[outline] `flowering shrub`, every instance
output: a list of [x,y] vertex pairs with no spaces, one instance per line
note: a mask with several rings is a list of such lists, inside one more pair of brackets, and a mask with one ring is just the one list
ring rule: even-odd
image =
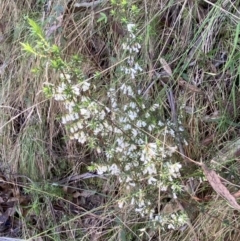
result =
[[[123,55],[121,60],[120,75],[115,78],[124,79],[123,84],[115,81],[113,86],[106,87],[107,99],[105,104],[98,100],[94,84],[94,77],[87,80],[81,72],[74,67],[81,65],[81,60],[75,56],[68,64],[61,58],[59,49],[55,46],[51,46],[40,34],[40,40],[33,51],[46,59],[50,59],[52,67],[59,71],[60,82],[58,86],[47,84],[44,88],[45,93],[54,97],[56,101],[62,102],[66,109],[66,113],[61,120],[68,130],[69,138],[89,147],[102,154],[106,159],[105,165],[100,163],[93,165],[99,175],[109,174],[118,178],[122,188],[128,189],[128,196],[118,201],[119,208],[131,205],[138,214],[143,217],[148,216],[151,221],[161,226],[174,229],[183,225],[186,221],[186,215],[181,213],[174,213],[167,215],[155,214],[155,209],[157,201],[156,193],[160,191],[171,193],[172,197],[176,199],[178,194],[181,190],[181,186],[178,181],[180,174],[181,164],[173,161],[172,156],[177,150],[177,146],[169,143],[174,143],[175,137],[174,125],[169,121],[164,121],[158,113],[159,103],[152,103],[141,96],[141,91],[136,83],[140,75],[145,75],[138,59],[138,55],[141,50],[141,44],[137,36],[137,25],[127,22],[126,26],[127,34],[121,46]],[[25,50],[30,47],[23,43]],[[30,21],[33,30],[35,25]],[[181,127],[176,131],[183,131]]]

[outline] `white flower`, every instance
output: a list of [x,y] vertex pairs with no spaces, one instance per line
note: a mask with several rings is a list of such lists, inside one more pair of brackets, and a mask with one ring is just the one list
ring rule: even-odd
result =
[[142,215],[140,216],[143,216],[143,212],[142,214],[144,207],[141,208],[135,208],[135,212],[138,212]]
[[128,69],[130,70],[131,78],[134,79],[135,79],[135,74],[138,72],[134,69],[132,68]]
[[147,154],[148,155],[152,158],[155,158],[157,154],[157,144],[155,143],[147,143],[145,147],[145,150]]
[[83,82],[82,83],[82,87],[81,85],[83,92],[87,91],[90,87],[90,83],[86,81],[85,81]]
[[94,135],[98,135],[99,133],[103,131],[103,126],[104,125],[100,124],[94,129],[93,133],[94,131]]
[[180,176],[180,174],[179,170],[181,169],[182,165],[179,163],[171,164],[167,163],[169,175],[171,176],[169,177],[170,179],[172,175],[172,177],[176,178]]
[[107,159],[109,159],[113,158],[114,154],[114,151],[116,150],[111,149],[109,151],[108,149],[105,153]]
[[145,115],[146,118],[149,118],[150,116],[151,115],[147,112]]
[[121,85],[123,86],[120,87],[120,90],[122,90],[123,94],[131,96],[134,96],[134,94],[131,86],[127,85],[125,83]]
[[104,111],[102,110],[99,114],[99,118],[100,120],[104,120],[104,119],[106,115]]
[[137,185],[135,183],[129,182],[128,185],[135,187]]
[[67,99],[65,95],[59,94],[55,94],[54,97],[55,100],[58,101],[63,101]]
[[67,87],[67,85],[66,84],[62,82],[60,86],[58,86],[57,91],[59,94],[63,93],[63,92]]
[[111,101],[111,105],[113,109],[116,109],[117,107],[117,102],[115,101]]
[[137,36],[132,33],[130,33],[130,38],[135,39],[136,37]]
[[65,116],[63,116],[62,119],[62,124],[66,124],[67,122],[67,120]]
[[179,129],[179,131],[183,132],[184,131],[184,127],[180,126]]
[[65,117],[67,122],[73,120],[74,120],[74,118],[73,114],[67,114]]
[[89,102],[89,98],[85,96],[81,96],[81,103],[86,103],[84,102],[88,103]]
[[130,33],[131,32],[133,31],[133,27],[134,29],[136,25],[134,24],[129,23],[128,25],[127,23],[127,29]]
[[160,215],[156,215],[154,219],[155,221],[162,222],[162,217]]
[[164,126],[164,123],[163,122],[159,120],[158,123],[158,124],[160,127]]
[[172,224],[168,224],[168,229],[175,229],[174,225]]
[[112,164],[109,169],[109,171],[110,171],[112,175],[119,175],[120,173],[120,171],[116,164]]
[[145,127],[147,125],[146,122],[139,120],[138,120],[136,124],[136,125],[138,128]]
[[152,124],[151,123],[148,127],[148,130],[151,131],[156,127]]
[[78,142],[81,142],[79,143],[84,144],[87,140],[87,138],[85,134],[83,133],[85,132],[80,132],[80,136],[78,138]]
[[141,45],[139,43],[135,43],[135,48],[140,49],[141,49]]
[[149,212],[149,217],[151,221],[153,219],[154,211],[152,208]]
[[126,131],[131,129],[131,125],[129,124],[127,124],[123,126],[123,130]]
[[137,138],[136,143],[139,145],[143,145],[145,143],[145,139],[141,138]]
[[136,119],[137,115],[137,113],[133,111],[129,110],[131,111],[128,111],[128,115],[131,120],[132,120]]
[[184,138],[183,143],[184,141],[184,145],[188,146],[188,143]]
[[135,64],[134,68],[137,72],[139,69],[140,72],[144,70],[138,65],[140,64],[136,63]]
[[80,91],[78,87],[79,86],[72,86],[72,90],[73,94],[77,95],[78,97],[80,95]]
[[144,170],[143,171],[144,176],[146,174],[152,175],[153,174],[157,174],[156,168],[154,164],[152,163],[147,165],[146,165]]
[[127,62],[131,67],[133,65],[135,61],[133,56],[128,56]]
[[80,111],[80,113],[84,118],[85,119],[91,118],[90,117],[90,111],[86,109],[82,108]]
[[160,183],[159,187],[160,185],[160,190],[163,191],[167,191],[167,186],[162,183]]
[[124,111],[126,111],[129,107],[129,105],[124,105],[123,110]]
[[134,167],[138,167],[139,165],[140,164],[136,161],[133,161],[132,163]]
[[128,163],[127,163],[124,168],[126,170],[124,171],[129,171],[131,169],[131,165]]
[[75,120],[79,119],[79,114],[78,113],[74,113],[72,119]]
[[110,111],[111,110],[107,107],[105,107],[105,109],[107,112],[108,114]]
[[132,133],[133,137],[136,137],[138,135],[138,131],[136,129],[132,129]]
[[175,137],[175,133],[173,129],[171,129],[167,132],[173,137]]
[[100,147],[98,147],[100,146],[96,147],[96,152],[99,154],[103,153],[102,152]]
[[108,171],[108,166],[98,166],[97,168],[97,172],[100,176],[101,175]]
[[122,209],[124,205],[124,203],[121,199],[119,202],[118,200],[118,205],[120,209]]
[[135,200],[134,196],[131,200],[131,205],[134,205],[135,204]]
[[136,111],[140,111],[139,110],[137,106],[136,103],[132,102],[129,104],[130,107]]
[[73,112],[73,109],[75,106],[76,105],[74,101],[66,101],[65,104],[66,110],[67,108],[69,112]]
[[118,134],[122,134],[122,130],[116,127],[113,129],[114,133]]
[[172,154],[176,152],[178,148],[176,147],[178,146],[174,146],[172,147],[168,146],[168,156],[172,156]]
[[179,215],[178,218],[178,222],[181,224],[185,224],[186,222],[186,218],[187,218],[185,214],[181,214],[183,215]]
[[123,50],[126,50],[130,47],[125,43],[123,43],[122,46]]
[[157,179],[153,178],[155,177],[150,177],[148,180],[148,184],[151,185],[152,185],[152,184],[157,182]]
[[67,74],[62,74],[61,72],[60,77],[62,79],[66,79],[70,84],[71,82],[71,75]]
[[84,128],[83,127],[82,123],[79,121],[77,123],[77,127],[80,129]]
[[132,151],[137,149],[136,145],[132,144],[131,144],[129,148],[129,151]]
[[127,183],[132,181],[132,177],[131,179],[128,175],[125,181],[127,182]]

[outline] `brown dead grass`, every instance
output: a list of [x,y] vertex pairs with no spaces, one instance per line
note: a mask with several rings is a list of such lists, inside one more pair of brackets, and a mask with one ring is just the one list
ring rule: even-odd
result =
[[[223,146],[225,142],[233,140],[239,135],[239,127],[230,123],[238,124],[240,118],[238,92],[239,84],[237,78],[239,71],[236,66],[223,70],[220,66],[222,52],[230,53],[233,48],[234,33],[239,15],[239,7],[237,1],[218,1],[220,7],[216,7],[215,1],[193,1],[189,0],[172,2],[167,1],[136,1],[142,12],[138,20],[140,28],[139,34],[145,38],[145,44],[142,48],[141,57],[145,70],[148,74],[137,83],[147,90],[147,98],[161,101],[162,105],[159,111],[168,118],[170,117],[169,104],[162,84],[156,76],[164,73],[159,59],[164,58],[172,69],[174,78],[174,94],[185,130],[185,135],[189,145],[183,150],[187,156],[195,160],[211,160]],[[1,79],[0,110],[1,169],[7,181],[19,184],[19,180],[10,180],[11,173],[25,175],[36,183],[45,180],[60,179],[73,173],[80,173],[88,163],[98,157],[78,144],[64,139],[66,131],[58,119],[59,115],[64,112],[63,107],[52,100],[47,100],[42,93],[43,83],[49,82],[54,84],[58,82],[58,74],[48,69],[48,65],[36,57],[27,57],[21,50],[20,42],[32,41],[24,16],[29,16],[42,21],[43,13],[34,0],[22,1],[0,1],[0,42],[1,46],[0,59],[2,66],[0,70]],[[125,32],[118,19],[114,20],[109,15],[110,5],[106,3],[92,11],[84,9],[73,9],[66,11],[66,1],[54,1],[52,8],[46,17],[52,16],[56,19],[44,25],[44,33],[51,33],[49,39],[63,49],[64,57],[69,60],[72,54],[81,54],[86,61],[82,71],[89,78],[98,71],[103,73],[98,86],[111,84],[111,76],[114,76],[114,64],[119,54],[119,47]],[[84,240],[84,234],[90,240],[103,240],[112,236],[114,240],[120,240],[123,226],[137,240],[142,240],[133,230],[133,225],[141,221],[128,216],[129,210],[122,214],[107,211],[115,208],[114,203],[105,204],[102,200],[87,212],[75,208],[86,202],[86,197],[74,199],[72,192],[65,195],[59,204],[40,193],[41,187],[31,198],[38,200],[37,207],[40,217],[33,207],[25,216],[19,205],[18,215],[24,215],[20,218],[22,227],[25,232],[23,236],[30,237],[40,233],[48,240]],[[200,240],[218,240],[224,236],[228,240],[237,240],[239,236],[237,219],[238,215],[217,197],[212,196],[212,201],[204,205],[203,213],[199,203],[194,204],[195,211],[198,215],[195,220],[191,220],[195,236]],[[149,240],[177,240],[192,240],[193,234],[192,229],[188,227],[182,233],[170,232],[149,233]],[[101,13],[105,13],[109,18],[108,24],[97,21]],[[43,70],[37,76],[30,69],[43,66]],[[108,200],[115,200],[114,184]],[[69,202],[73,203],[73,213],[68,214]],[[88,189],[90,187],[79,183],[74,187]],[[104,91],[99,91],[99,99],[104,98]],[[31,183],[26,182],[26,189],[31,190]],[[119,214],[123,223],[115,222]],[[57,11],[55,6],[62,6],[63,11]],[[188,177],[196,172],[195,168],[191,173],[186,173]],[[204,193],[200,186],[198,197]],[[161,81],[169,83],[168,76]],[[99,209],[100,215],[93,213]],[[237,108],[234,115],[234,102]],[[97,195],[92,199],[97,201]],[[57,210],[60,205],[63,210]],[[66,213],[71,218],[65,218]]]

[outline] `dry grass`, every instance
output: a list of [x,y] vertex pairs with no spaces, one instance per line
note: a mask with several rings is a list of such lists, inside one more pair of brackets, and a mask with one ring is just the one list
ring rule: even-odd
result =
[[[58,73],[53,71],[37,57],[27,56],[22,52],[20,42],[34,43],[25,19],[27,15],[43,24],[45,33],[50,33],[49,40],[61,47],[65,59],[69,60],[73,54],[80,54],[84,59],[83,73],[90,79],[96,72],[102,73],[96,87],[99,92],[99,100],[104,102],[106,94],[102,86],[113,84],[116,61],[120,54],[119,47],[124,36],[124,30],[118,19],[113,19],[109,15],[111,5],[106,2],[93,11],[83,8],[66,10],[66,1],[55,0],[45,19],[50,20],[43,23],[43,1],[10,1],[0,2],[0,63],[1,86],[0,91],[0,156],[2,173],[6,180],[19,187],[19,194],[10,194],[15,197],[29,198],[28,204],[15,202],[16,210],[11,219],[17,221],[12,227],[21,229],[20,235],[27,238],[41,236],[43,240],[179,240],[185,241],[210,240],[239,240],[238,214],[211,191],[206,183],[201,184],[196,191],[197,202],[189,196],[183,195],[181,202],[186,210],[191,209],[194,214],[189,226],[181,232],[152,232],[148,229],[148,235],[144,238],[139,236],[138,229],[146,226],[145,220],[129,216],[130,210],[117,213],[115,202],[126,195],[125,191],[117,190],[118,184],[113,181],[97,181],[90,179],[85,182],[79,181],[73,184],[64,184],[64,193],[59,193],[60,187],[53,190],[50,183],[70,175],[82,172],[90,162],[101,158],[84,147],[65,138],[66,131],[58,119],[65,109],[53,100],[46,99],[42,93],[44,82],[58,83]],[[172,116],[163,83],[172,86],[178,114],[182,120],[189,145],[184,148],[185,155],[195,160],[209,161],[216,156],[219,150],[239,136],[240,117],[239,106],[239,41],[238,37],[240,13],[238,1],[223,0],[215,1],[194,1],[190,0],[176,1],[135,1],[140,10],[138,22],[139,32],[145,43],[139,56],[146,72],[136,85],[141,85],[147,100],[158,101],[161,105],[159,112],[167,119]],[[189,177],[200,174],[195,166],[184,169],[183,182],[187,181]],[[173,80],[167,76],[160,62],[160,58],[165,58],[173,73]],[[95,190],[96,194],[83,197],[75,193],[81,190]],[[108,16],[108,23],[97,22],[102,12]],[[234,173],[226,177],[233,175],[237,181],[238,166],[234,165]],[[32,73],[32,68],[40,68],[39,74]],[[23,179],[15,179],[15,174],[21,175]],[[7,231],[1,235],[15,236]],[[204,201],[206,195],[210,195],[210,201]],[[59,24],[62,25],[56,31],[52,29]],[[4,191],[12,187],[1,186]],[[24,179],[26,175],[31,181]],[[2,213],[6,211],[4,206]]]

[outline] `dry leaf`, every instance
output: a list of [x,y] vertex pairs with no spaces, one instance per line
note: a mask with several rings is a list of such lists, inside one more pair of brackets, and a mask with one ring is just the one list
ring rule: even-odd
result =
[[73,193],[73,198],[79,198],[77,197],[81,196],[81,193],[77,191]]
[[164,60],[166,59],[160,58],[160,63],[161,63],[163,68],[167,73],[168,75],[172,77],[172,71],[170,67],[166,61]]
[[181,207],[178,202],[174,202],[173,201],[169,202],[166,204],[161,212],[163,214],[171,214],[176,212],[182,209],[181,208]]
[[[0,241],[28,241],[25,239],[11,238],[7,237],[0,237]],[[31,241],[33,240],[31,239],[30,239]]]
[[16,211],[16,208],[14,207],[10,207],[12,208],[8,208],[5,212],[4,214],[8,216],[13,217]]
[[54,24],[54,25],[47,27],[49,28],[45,31],[47,32],[45,33],[47,38],[51,36],[53,33],[57,31],[57,29],[61,27],[62,26],[63,16],[64,15],[60,15],[57,19],[57,23]]
[[213,143],[214,136],[215,138],[215,134],[213,134],[207,137],[203,140],[202,139],[201,144],[204,146],[208,146],[212,141]]
[[[0,75],[3,75],[7,66],[9,65],[7,64],[9,63],[5,62],[1,64],[0,69]],[[0,41],[1,43],[1,38]]]
[[229,191],[222,183],[219,177],[214,170],[210,170],[205,164],[203,164],[201,165],[205,175],[208,181],[214,190],[221,196],[226,199],[231,206],[236,209],[240,210],[240,206],[237,202],[235,198]]
[[96,194],[96,191],[86,190],[84,190],[81,192],[81,196],[86,198]]
[[181,79],[178,81],[178,84],[182,87],[186,89],[188,89],[192,91],[197,93],[201,93],[202,91],[200,89],[193,85],[188,83],[185,81]]
[[46,37],[49,38],[53,33],[57,31],[57,29],[61,27],[61,22],[60,24],[56,24],[52,26],[49,27],[46,32]]
[[16,202],[20,199],[17,197],[12,197],[8,199],[7,202],[7,203],[10,202]]
[[232,195],[236,198],[239,198],[240,196],[240,190],[235,193]]
[[4,222],[5,224],[8,219],[9,218],[8,215],[4,214],[2,215],[0,215],[0,225],[4,224]]

